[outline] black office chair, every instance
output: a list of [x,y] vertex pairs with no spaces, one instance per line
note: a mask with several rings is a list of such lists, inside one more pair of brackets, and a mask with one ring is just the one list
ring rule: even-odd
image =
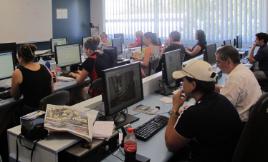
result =
[[267,150],[268,142],[268,94],[263,94],[260,98],[252,108],[251,113],[250,113],[248,122],[246,123],[244,128],[241,134],[238,144],[234,153],[232,162],[254,162],[252,161],[261,162],[268,161],[268,148]]
[[45,111],[46,109],[47,104],[62,105],[68,105],[70,102],[70,93],[66,90],[59,90],[61,91],[57,91],[45,97],[40,100],[40,109]]
[[94,80],[91,84],[89,88],[89,93],[88,91],[90,98],[100,95],[101,95],[104,90],[103,87],[103,83],[102,78],[97,78],[99,79]]
[[149,66],[147,76],[151,75],[157,72],[158,64],[159,66],[160,58],[158,57],[151,57],[149,62]]

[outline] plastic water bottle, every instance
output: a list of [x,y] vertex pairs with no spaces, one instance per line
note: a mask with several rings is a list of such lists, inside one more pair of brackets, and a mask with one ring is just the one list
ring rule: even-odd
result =
[[124,140],[124,146],[125,158],[125,162],[136,162],[136,155],[137,147],[137,143],[134,133],[134,128],[129,127],[128,129],[127,127],[127,134]]

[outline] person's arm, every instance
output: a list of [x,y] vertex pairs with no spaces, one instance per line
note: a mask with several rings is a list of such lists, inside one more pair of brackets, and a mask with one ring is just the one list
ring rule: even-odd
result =
[[74,72],[70,73],[71,76],[75,78],[78,84],[82,83],[87,77],[88,76],[88,72],[84,69],[83,69],[77,73],[72,73]]
[[179,92],[173,96],[173,106],[169,120],[166,128],[165,137],[166,146],[170,152],[176,152],[178,151],[186,145],[189,141],[190,140],[186,138],[179,134],[175,129],[175,125],[177,121],[179,116],[178,112],[179,108],[184,102],[184,98],[181,97],[181,92]]
[[187,54],[188,54],[193,57],[194,56],[196,56],[202,49],[200,45],[196,45],[191,52],[190,50],[186,48],[186,50]]
[[21,71],[18,69],[17,69],[13,72],[12,76],[11,89],[11,96],[16,99],[18,99],[21,95],[20,91],[19,90],[19,86],[22,82],[23,79]]
[[147,47],[149,48],[145,48],[144,53],[144,57],[142,63],[141,61],[141,66],[144,67],[148,67],[149,66],[149,62],[152,54],[152,50],[151,47]]
[[254,52],[256,47],[256,43],[253,43],[253,44],[249,52],[249,58],[248,59],[251,64],[253,64],[255,61],[254,56]]

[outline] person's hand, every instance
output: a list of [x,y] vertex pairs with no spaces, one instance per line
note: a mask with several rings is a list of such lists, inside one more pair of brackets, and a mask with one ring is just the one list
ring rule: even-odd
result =
[[186,96],[185,96],[183,92],[182,94],[182,90],[178,90],[173,96],[173,110],[171,111],[175,112],[179,112],[178,111],[180,107],[181,106],[182,106],[185,100]]

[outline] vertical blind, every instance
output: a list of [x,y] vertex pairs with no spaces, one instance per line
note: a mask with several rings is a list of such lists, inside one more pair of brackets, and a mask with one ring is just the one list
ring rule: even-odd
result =
[[104,0],[104,21],[105,31],[109,34],[120,33],[124,33],[126,38],[133,39],[135,31],[141,30],[141,31],[145,32],[149,31],[157,33],[160,38],[166,38],[171,31],[176,30],[182,33],[182,42],[190,42],[194,41],[195,30],[200,29],[204,30],[206,34],[208,42],[220,42],[223,40],[232,39],[237,35],[241,35],[244,43],[252,42],[254,39],[257,32],[267,32],[267,0]]

